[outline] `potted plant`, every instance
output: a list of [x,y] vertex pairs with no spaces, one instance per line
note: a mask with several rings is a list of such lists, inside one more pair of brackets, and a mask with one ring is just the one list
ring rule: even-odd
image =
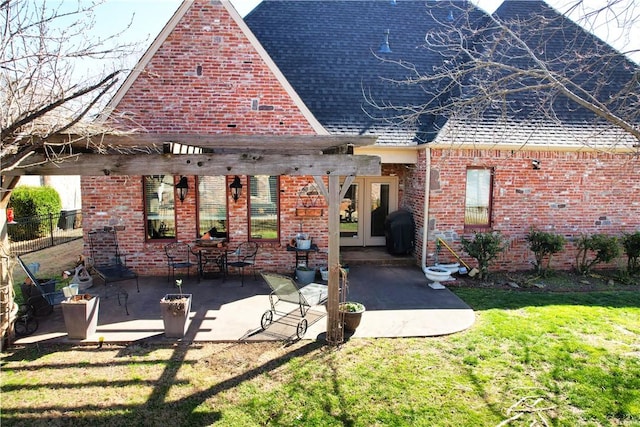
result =
[[68,338],[73,339],[84,339],[96,333],[99,307],[99,298],[88,294],[74,295],[61,302],[62,310],[66,329],[68,334]]
[[319,268],[320,274],[321,272],[321,277],[323,281],[328,281],[329,276],[329,272],[328,267],[324,266],[322,266]]
[[300,265],[296,267],[296,278],[297,282],[301,285],[306,285],[314,281],[316,273],[315,268],[311,268],[305,265]]
[[192,294],[182,294],[182,279],[176,280],[176,285],[181,292],[177,294],[167,294],[160,300],[160,304],[164,327],[166,337],[173,338],[183,338],[186,332],[188,316],[191,308]]
[[340,304],[339,307],[339,311],[343,317],[343,326],[346,331],[355,331],[360,324],[362,315],[365,311],[365,307],[362,303],[356,302],[352,302],[348,301]]

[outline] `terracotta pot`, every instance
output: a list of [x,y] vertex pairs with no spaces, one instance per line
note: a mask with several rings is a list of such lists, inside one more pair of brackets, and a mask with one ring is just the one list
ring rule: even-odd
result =
[[296,211],[296,216],[301,217],[319,217],[323,216],[323,208],[319,208],[315,207],[317,208],[297,208]]

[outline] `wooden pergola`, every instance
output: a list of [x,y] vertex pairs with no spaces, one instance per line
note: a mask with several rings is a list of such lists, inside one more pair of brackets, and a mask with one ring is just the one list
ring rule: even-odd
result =
[[[327,342],[340,343],[343,339],[338,310],[339,300],[339,239],[339,211],[340,203],[356,175],[381,176],[381,162],[378,156],[353,155],[353,148],[375,144],[376,137],[361,136],[307,135],[220,135],[146,134],[106,134],[87,136],[67,134],[48,137],[45,143],[51,146],[65,147],[60,161],[47,157],[44,152],[34,152],[28,159],[29,165],[17,167],[3,174],[8,176],[31,175],[75,175],[88,176],[111,175],[154,175],[161,174],[184,175],[272,175],[313,176],[328,204],[328,260],[329,270],[327,312]],[[176,154],[176,147],[186,154]],[[328,176],[328,187],[323,179]],[[341,186],[340,177],[346,177]]]

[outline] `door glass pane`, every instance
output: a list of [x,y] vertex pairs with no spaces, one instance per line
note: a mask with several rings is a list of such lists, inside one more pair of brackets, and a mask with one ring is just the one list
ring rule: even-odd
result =
[[357,204],[358,196],[358,184],[352,184],[347,191],[340,205],[340,237],[356,237],[358,234],[358,208]]
[[389,213],[389,204],[390,184],[375,183],[371,183],[371,221],[370,232],[372,237],[376,237],[385,236],[384,227],[385,220]]
[[215,229],[215,234],[211,237],[227,237],[227,197],[226,176],[198,176],[198,200],[199,218],[198,231],[200,236]]
[[156,175],[152,176],[145,176],[144,181],[145,205],[147,239],[170,239],[175,238],[174,182],[174,177],[171,175]]

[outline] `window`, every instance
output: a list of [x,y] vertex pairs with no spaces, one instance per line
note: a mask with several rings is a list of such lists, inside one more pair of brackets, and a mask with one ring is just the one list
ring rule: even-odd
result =
[[249,176],[249,228],[250,238],[256,240],[279,240],[279,226],[278,222],[279,204],[279,180],[277,176]]
[[215,228],[215,234],[211,237],[227,237],[227,195],[226,176],[198,176],[198,235],[201,236],[207,232]]
[[464,223],[466,228],[489,228],[491,224],[492,181],[493,171],[492,169],[471,168],[467,169],[466,186],[465,218]]
[[143,177],[143,185],[145,204],[145,212],[146,234],[148,240],[161,239],[175,239],[176,235],[175,228],[175,212],[174,203],[175,199],[174,194],[174,177],[171,175],[155,175]]

